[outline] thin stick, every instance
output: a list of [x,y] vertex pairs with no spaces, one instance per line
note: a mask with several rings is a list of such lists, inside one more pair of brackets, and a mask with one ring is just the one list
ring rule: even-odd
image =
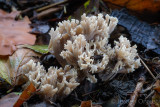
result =
[[46,4],[41,4],[43,5],[40,5],[32,7],[26,9],[21,11],[20,14],[23,14],[34,10],[40,8],[44,6],[46,6]]
[[130,101],[128,105],[128,107],[134,107],[138,97],[138,95],[142,88],[145,81],[145,78],[143,77],[142,76],[139,80],[139,81],[136,86],[135,90],[131,96]]
[[36,10],[36,12],[40,12],[44,10],[48,9],[57,5],[60,5],[65,3],[69,0],[66,0],[56,3],[51,4],[43,7]]
[[58,7],[54,8],[51,8],[46,10],[39,13],[35,16],[29,19],[32,20],[36,18],[40,19],[49,15],[62,9],[62,7]]
[[153,78],[156,80],[156,78],[151,71],[144,62],[139,56],[140,60],[144,66]]
[[99,90],[94,90],[96,91],[89,92],[82,95],[83,96],[84,96],[97,92]]
[[149,94],[145,99],[146,100],[152,96],[153,96],[153,95],[155,92],[155,90],[152,90]]

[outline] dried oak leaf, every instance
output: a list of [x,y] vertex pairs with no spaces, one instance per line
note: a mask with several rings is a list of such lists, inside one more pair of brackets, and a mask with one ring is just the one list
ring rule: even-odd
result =
[[0,55],[11,55],[16,49],[16,45],[23,44],[27,44],[34,45],[36,38],[36,36],[32,34],[31,34],[28,32],[32,30],[31,29],[29,25],[30,23],[30,22],[28,18],[29,17],[25,17],[23,18],[25,19],[16,21],[15,18],[19,13],[18,11],[14,11],[10,13],[6,13],[5,11],[1,10],[0,11],[0,48],[1,52],[0,50]]

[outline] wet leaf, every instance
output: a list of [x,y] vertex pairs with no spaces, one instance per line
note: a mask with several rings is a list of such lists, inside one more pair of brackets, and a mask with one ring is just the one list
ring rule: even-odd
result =
[[19,95],[18,95],[13,92],[14,93],[11,93],[5,96],[0,99],[0,107],[13,107],[13,106],[19,97]]
[[32,82],[31,82],[29,86],[23,91],[16,103],[15,103],[13,107],[20,107],[23,103],[25,101],[29,99],[34,93],[35,91],[36,93],[36,88],[34,86]]
[[17,47],[21,47],[28,48],[36,52],[43,54],[48,53],[48,45],[32,45],[34,46],[30,45],[21,45]]
[[14,11],[10,13],[6,13],[5,11],[1,10],[0,11],[0,50],[4,50],[2,51],[0,51],[0,55],[11,55],[16,49],[16,45],[21,44],[27,44],[34,45],[36,38],[36,36],[32,34],[28,33],[30,31],[31,31],[30,25],[29,27],[30,22],[28,18],[29,17],[26,17],[22,20],[20,20],[16,21],[15,18],[19,13],[18,11]]

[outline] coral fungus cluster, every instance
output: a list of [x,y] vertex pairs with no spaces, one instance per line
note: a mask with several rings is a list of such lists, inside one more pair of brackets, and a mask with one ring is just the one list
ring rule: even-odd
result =
[[55,100],[56,99],[60,99],[71,93],[79,84],[80,83],[76,82],[77,74],[76,70],[73,67],[72,70],[70,66],[65,66],[64,71],[62,68],[58,69],[54,67],[50,67],[46,73],[46,71],[42,65],[40,65],[39,61],[37,64],[32,60],[29,61],[29,62],[21,67],[21,71],[23,71],[28,78],[34,85],[37,89],[40,89],[39,94],[43,95],[45,98],[46,99],[51,99]]
[[98,16],[93,16],[87,17],[86,14],[83,14],[80,21],[75,19],[59,22],[58,26],[54,31],[53,27],[50,32],[51,38],[49,46],[49,51],[54,54],[59,63],[61,64],[64,69],[60,68],[61,69],[54,68],[52,67],[48,69],[48,72],[45,71],[43,66],[39,64],[36,65],[32,60],[22,67],[22,72],[27,71],[25,74],[29,79],[31,81],[35,84],[36,87],[40,89],[40,93],[46,96],[46,98],[52,98],[56,99],[59,96],[65,96],[69,94],[72,90],[76,88],[83,79],[86,78],[94,83],[98,81],[95,76],[96,73],[100,74],[104,74],[110,71],[114,72],[114,73],[122,71],[129,72],[133,71],[141,65],[136,48],[136,45],[131,47],[130,41],[126,38],[122,36],[119,39],[119,41],[115,41],[115,46],[112,48],[108,42],[110,37],[111,32],[113,31],[116,26],[118,22],[117,18],[106,15],[104,19],[103,14],[98,14]]
[[[136,46],[131,47],[129,40],[126,38],[122,36],[119,38],[120,42],[115,42],[115,47],[111,48],[110,44],[108,44],[108,40],[110,36],[110,34],[114,29],[116,26],[118,21],[117,18],[106,15],[104,19],[102,14],[98,14],[98,16],[92,16],[88,17],[84,14],[83,14],[80,21],[73,19],[70,22],[69,20],[61,22],[57,25],[59,25],[55,30],[51,28],[50,36],[51,34],[51,38],[49,46],[49,50],[54,54],[61,65],[64,66],[68,64],[74,66],[74,68],[78,69],[78,74],[83,72],[88,79],[92,82],[96,82],[97,81],[94,75],[95,73],[99,73],[106,69],[107,68],[111,67],[112,68],[112,72],[117,72],[123,69],[124,69],[129,72],[135,71],[134,70],[134,69],[139,67],[140,65],[140,60],[136,57],[138,56],[136,48]],[[108,63],[112,63],[112,67],[111,64]]]

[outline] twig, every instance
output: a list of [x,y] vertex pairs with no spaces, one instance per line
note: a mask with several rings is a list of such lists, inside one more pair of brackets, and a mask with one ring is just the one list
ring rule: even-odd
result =
[[153,88],[153,83],[152,85],[143,90],[142,89],[142,93],[145,93]]
[[151,71],[144,62],[140,57],[139,55],[140,60],[144,66],[153,78],[156,80],[156,78]]
[[134,107],[138,97],[138,95],[142,88],[145,81],[145,78],[143,77],[142,76],[139,80],[139,81],[136,86],[135,90],[131,96],[130,101],[128,105],[128,107]]
[[145,99],[146,100],[152,96],[155,92],[155,90],[152,90],[149,94]]
[[36,18],[40,19],[49,15],[52,13],[56,12],[62,9],[62,7],[59,7],[55,8],[51,8],[47,10],[43,11],[40,13],[39,13],[35,16],[29,19],[32,20]]
[[40,12],[50,8],[55,6],[63,4],[67,2],[69,0],[66,0],[56,3],[51,4],[43,7],[36,10],[36,12]]
[[85,94],[81,95],[84,96],[97,92],[99,90],[94,90],[96,91],[89,92]]
[[41,7],[45,6],[47,4],[41,4],[43,5],[34,6],[21,11],[20,14],[23,14],[34,10]]

